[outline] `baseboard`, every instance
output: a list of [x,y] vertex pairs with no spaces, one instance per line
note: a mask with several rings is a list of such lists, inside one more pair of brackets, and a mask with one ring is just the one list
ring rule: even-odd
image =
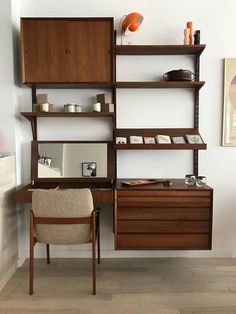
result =
[[21,252],[24,254],[20,254],[22,255],[18,257],[17,266],[17,267],[21,267],[25,261],[28,257],[29,255],[27,250],[24,250],[24,252]]
[[5,273],[3,277],[0,282],[0,291],[2,290],[8,281],[12,276],[15,272],[17,268],[17,262],[14,263],[14,264],[10,266],[10,267]]
[[[235,258],[236,256],[234,252],[230,251],[206,250],[178,250],[174,251],[168,250],[164,251],[150,250],[133,250],[131,251],[125,250],[101,249],[101,257],[106,258],[149,258],[174,257],[197,258]],[[51,250],[51,257],[60,258],[86,258],[91,257],[91,249],[88,247],[83,248],[79,247],[68,247],[52,246],[50,252]],[[39,247],[35,251],[35,258],[46,258],[46,253],[44,245]],[[28,254],[25,255],[27,258]]]

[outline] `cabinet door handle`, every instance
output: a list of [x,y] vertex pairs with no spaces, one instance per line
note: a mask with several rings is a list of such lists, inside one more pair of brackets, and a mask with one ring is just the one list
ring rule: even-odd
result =
[[71,53],[70,49],[66,49],[66,54],[70,54]]

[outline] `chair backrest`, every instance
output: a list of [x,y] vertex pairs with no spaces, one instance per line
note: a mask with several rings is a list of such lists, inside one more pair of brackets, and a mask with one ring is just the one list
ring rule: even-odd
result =
[[[35,217],[62,218],[73,218],[90,217],[93,210],[93,198],[90,190],[85,188],[85,189],[52,190],[47,190],[37,189],[33,191],[32,200],[32,209]],[[85,224],[80,225],[76,224],[59,225],[53,224],[40,224],[35,226],[35,235],[38,242],[52,244],[79,244],[91,242],[91,225]]]

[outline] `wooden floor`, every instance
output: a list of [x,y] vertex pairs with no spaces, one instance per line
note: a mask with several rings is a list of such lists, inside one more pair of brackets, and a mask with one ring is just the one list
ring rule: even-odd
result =
[[96,313],[103,314],[179,314],[236,314],[236,259],[182,258],[154,258],[152,259],[103,259],[102,264],[98,266],[97,283],[97,296],[91,295],[92,288],[91,265],[90,260],[84,259],[52,259],[52,265],[46,265],[45,260],[36,260],[35,287],[35,293],[32,297],[28,295],[28,267],[26,263],[17,271],[0,294],[0,314],[92,314]]

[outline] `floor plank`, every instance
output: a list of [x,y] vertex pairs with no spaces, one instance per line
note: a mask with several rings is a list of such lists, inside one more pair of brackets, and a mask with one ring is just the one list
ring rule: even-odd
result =
[[92,292],[91,259],[52,259],[51,265],[47,265],[45,260],[36,260],[35,271],[35,289],[33,297],[28,295],[28,262],[19,268],[0,294],[0,314],[7,314],[85,314],[119,314],[123,313],[134,314],[236,314],[236,259],[216,258],[176,258],[130,259],[102,259],[102,264],[97,267],[97,295],[93,297]]

